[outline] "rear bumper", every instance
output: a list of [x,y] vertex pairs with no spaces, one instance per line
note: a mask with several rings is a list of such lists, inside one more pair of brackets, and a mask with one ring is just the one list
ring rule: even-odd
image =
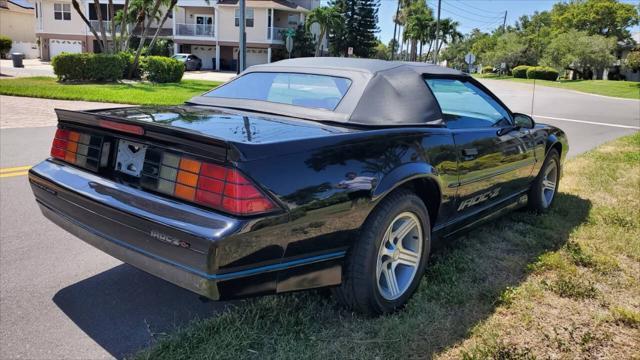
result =
[[215,280],[209,278],[204,274],[200,274],[186,269],[179,264],[172,264],[168,261],[159,259],[138,249],[133,248],[127,244],[86,226],[49,207],[40,201],[37,201],[44,216],[54,223],[87,243],[108,254],[120,260],[144,271],[184,288],[211,299],[217,300],[221,297]]
[[341,280],[341,265],[345,250],[326,251],[283,260],[282,239],[266,235],[277,234],[277,230],[254,226],[256,221],[238,219],[153,195],[126,185],[116,183],[68,165],[51,161],[45,161],[30,169],[29,178],[34,195],[43,214],[54,223],[86,242],[124,262],[177,285],[214,300],[281,292],[338,284]]

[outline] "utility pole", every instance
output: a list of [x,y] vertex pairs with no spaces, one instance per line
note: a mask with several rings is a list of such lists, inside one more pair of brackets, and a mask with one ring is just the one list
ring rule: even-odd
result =
[[245,0],[239,0],[239,41],[238,62],[239,66],[238,67],[238,73],[244,71],[246,66],[245,59],[246,61],[246,39],[245,26],[246,22],[245,17],[245,13],[246,7]]
[[506,27],[507,11],[506,9],[505,12],[503,22],[503,24],[502,29],[503,27],[503,32],[505,31]]
[[[395,14],[394,23],[394,29],[393,40],[394,40],[392,44],[395,48],[396,43],[397,45],[396,39],[396,35],[398,26],[397,19],[399,14],[400,6],[400,0],[398,0],[397,9]],[[391,59],[391,61],[393,61],[395,57],[395,50],[392,46]]]
[[434,64],[438,65],[438,60],[439,50],[438,46],[440,35],[440,30],[439,32],[440,26],[441,5],[441,0],[438,0],[438,10],[437,14],[436,31],[435,47]]

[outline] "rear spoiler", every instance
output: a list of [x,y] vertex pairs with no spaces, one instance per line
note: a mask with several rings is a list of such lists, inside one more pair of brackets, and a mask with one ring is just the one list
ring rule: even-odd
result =
[[[76,111],[59,109],[55,109],[60,124],[63,125],[67,124],[76,125],[117,133],[124,138],[129,138],[141,140],[154,140],[160,145],[169,146],[183,152],[190,153],[214,159],[223,162],[227,161],[231,144],[224,140],[206,135],[186,129],[179,128],[153,123],[94,113],[90,111]],[[144,130],[143,134],[132,134],[128,132],[120,132],[116,129],[101,126],[100,122],[105,120],[114,123],[139,126]],[[111,108],[109,109],[100,109],[100,111],[122,109],[124,108]]]

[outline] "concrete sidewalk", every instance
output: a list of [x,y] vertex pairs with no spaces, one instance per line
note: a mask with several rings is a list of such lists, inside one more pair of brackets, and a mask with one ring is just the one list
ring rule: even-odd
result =
[[80,101],[56,100],[25,97],[5,96],[0,94],[0,129],[52,126],[57,125],[57,118],[54,109],[56,108],[72,110],[83,110],[129,106],[120,104]]

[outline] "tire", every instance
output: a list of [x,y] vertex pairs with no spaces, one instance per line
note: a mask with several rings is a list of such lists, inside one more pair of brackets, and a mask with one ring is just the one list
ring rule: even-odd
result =
[[540,213],[544,213],[548,211],[553,204],[556,197],[559,184],[560,166],[559,155],[556,149],[552,149],[548,154],[539,173],[530,188],[528,196],[528,206],[530,210]]
[[[344,265],[342,284],[334,290],[334,294],[342,304],[355,311],[371,315],[378,315],[392,312],[404,306],[418,286],[422,277],[430,250],[431,233],[428,211],[422,200],[411,191],[402,189],[389,194],[374,210],[361,228],[359,238],[348,252]],[[386,236],[391,234],[400,232],[399,241],[395,241],[396,237]],[[390,275],[395,281],[387,281]],[[387,240],[393,240],[394,244]]]
[[197,71],[201,70],[202,64],[200,63],[198,63],[196,67],[196,71]]

